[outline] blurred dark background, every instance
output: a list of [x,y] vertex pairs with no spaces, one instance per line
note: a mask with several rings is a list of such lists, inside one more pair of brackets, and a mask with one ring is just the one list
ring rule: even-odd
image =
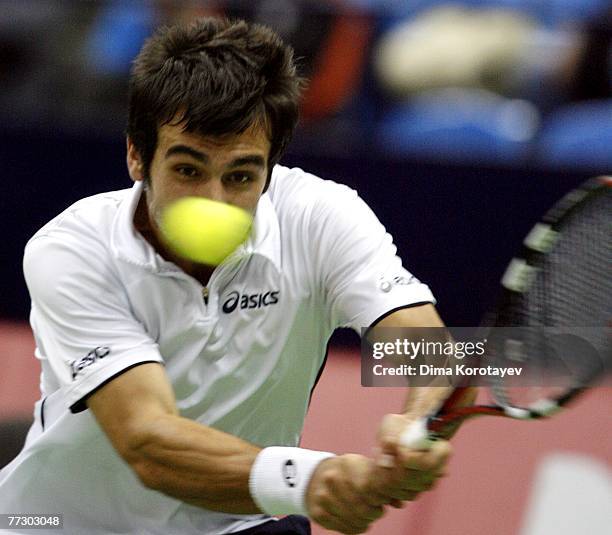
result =
[[131,62],[146,37],[157,25],[210,14],[237,16],[269,24],[294,45],[303,74],[311,79],[304,101],[304,114],[294,141],[283,162],[356,187],[393,235],[406,266],[434,289],[443,318],[451,325],[474,325],[493,302],[504,266],[535,219],[565,191],[590,176],[612,172],[611,11],[609,0],[470,0],[451,2],[429,0],[275,1],[118,1],[0,0],[0,205],[6,217],[0,264],[1,281],[0,319],[26,320],[30,303],[21,272],[21,255],[27,239],[44,223],[79,198],[102,191],[130,187],[124,160],[126,82]]

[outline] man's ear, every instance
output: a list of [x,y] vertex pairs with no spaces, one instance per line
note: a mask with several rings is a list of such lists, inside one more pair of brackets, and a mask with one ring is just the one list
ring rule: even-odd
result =
[[127,137],[126,140],[127,149],[126,158],[128,170],[130,176],[132,180],[136,182],[144,180],[144,169],[142,159],[140,154],[129,137]]

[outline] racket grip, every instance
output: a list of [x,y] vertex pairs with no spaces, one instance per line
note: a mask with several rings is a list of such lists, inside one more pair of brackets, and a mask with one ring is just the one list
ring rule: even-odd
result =
[[400,445],[411,449],[420,450],[430,450],[435,440],[435,439],[431,437],[427,427],[427,419],[423,418],[414,422],[404,431],[400,437]]

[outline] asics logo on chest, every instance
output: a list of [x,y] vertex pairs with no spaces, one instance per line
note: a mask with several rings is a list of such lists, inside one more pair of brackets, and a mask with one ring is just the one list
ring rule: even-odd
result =
[[279,290],[250,294],[241,294],[236,291],[229,293],[222,306],[223,312],[227,314],[234,312],[238,308],[243,309],[256,309],[277,304],[279,300]]

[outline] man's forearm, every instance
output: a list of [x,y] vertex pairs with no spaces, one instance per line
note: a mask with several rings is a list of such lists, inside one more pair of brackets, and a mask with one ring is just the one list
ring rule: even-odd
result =
[[408,391],[403,411],[405,415],[415,419],[425,417],[434,414],[438,410],[445,400],[452,393],[452,388],[447,386],[433,387],[410,387]]
[[249,492],[249,477],[251,469],[260,448],[229,434],[202,425],[176,415],[160,416],[147,424],[137,435],[137,439],[132,445],[126,459],[146,486],[190,504],[213,510],[241,514],[260,513]]
[[[442,343],[448,339],[448,333],[444,330],[444,325],[433,305],[428,304],[419,306],[401,309],[383,319],[375,326],[380,329],[392,328],[411,328],[411,333],[416,339],[420,339],[418,328],[424,329],[423,336],[430,338],[434,335],[439,336]],[[424,417],[436,412],[441,405],[451,392],[450,388],[445,386],[428,386],[426,387],[413,387],[408,390],[408,394],[404,409],[406,415],[415,418]],[[440,378],[441,385],[448,384]]]

